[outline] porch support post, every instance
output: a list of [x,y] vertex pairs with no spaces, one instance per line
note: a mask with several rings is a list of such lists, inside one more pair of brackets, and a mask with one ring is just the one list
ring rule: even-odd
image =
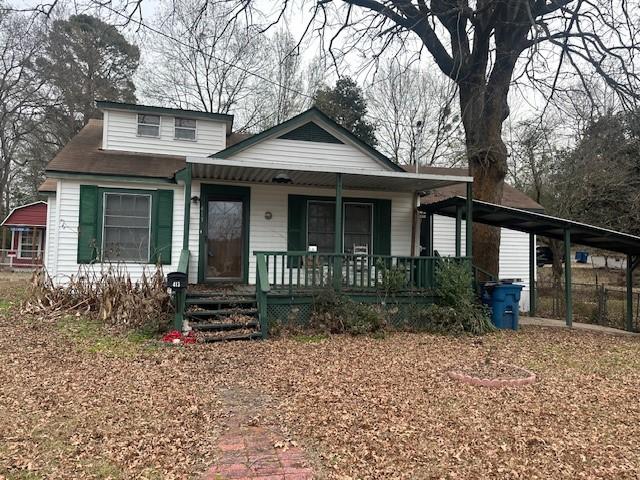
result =
[[536,316],[536,280],[535,276],[536,272],[536,236],[532,232],[529,236],[529,281],[530,301],[529,316]]
[[628,254],[626,260],[627,264],[626,265],[626,331],[632,331],[633,327],[633,270],[634,266],[633,261],[633,257]]
[[188,251],[189,245],[190,215],[191,196],[192,178],[192,165],[188,162],[185,168],[184,180],[185,184],[184,189],[184,219],[183,242],[183,249]]
[[456,207],[455,232],[455,256],[458,257],[462,256],[461,253],[461,234],[462,226],[461,228],[462,222],[462,207],[458,206]]
[[571,235],[569,229],[565,229],[564,234],[565,275],[565,295],[566,317],[566,327],[572,327],[572,323],[573,311],[572,307],[571,280]]
[[428,213],[425,218],[426,226],[425,225],[426,231],[426,256],[432,257],[434,253],[433,242],[433,226],[434,222],[432,213]]
[[470,260],[470,268],[472,268],[473,262],[472,242],[473,230],[472,231],[473,223],[473,217],[472,213],[473,205],[473,183],[467,183],[466,188],[465,231],[466,235],[465,242],[465,254]]
[[342,197],[343,191],[343,178],[341,173],[336,173],[336,187],[335,210],[335,246],[334,251],[335,255],[334,270],[334,286],[336,289],[340,289],[342,277],[342,264],[340,255],[343,253],[343,205]]

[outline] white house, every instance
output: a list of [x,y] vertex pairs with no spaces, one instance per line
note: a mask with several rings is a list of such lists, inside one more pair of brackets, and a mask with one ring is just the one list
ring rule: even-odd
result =
[[[125,267],[134,281],[147,268],[162,263],[165,272],[187,273],[188,283],[215,286],[234,284],[257,285],[258,304],[261,295],[273,297],[275,305],[298,305],[311,287],[329,282],[349,292],[372,293],[387,267],[400,268],[406,275],[405,293],[417,299],[416,293],[432,287],[434,258],[420,257],[420,220],[416,209],[422,194],[457,185],[464,191],[473,178],[452,170],[408,173],[314,108],[259,134],[245,137],[232,132],[233,116],[203,112],[99,101],[104,120],[91,120],[47,166],[48,216],[45,262],[48,272],[58,282],[64,282],[84,268],[98,269],[114,263]],[[449,224],[443,219],[434,232],[434,242],[440,254],[452,254],[454,244]],[[528,239],[507,235],[503,247],[507,260],[521,243],[526,251]],[[526,254],[521,268],[516,261],[499,273],[527,280]]]

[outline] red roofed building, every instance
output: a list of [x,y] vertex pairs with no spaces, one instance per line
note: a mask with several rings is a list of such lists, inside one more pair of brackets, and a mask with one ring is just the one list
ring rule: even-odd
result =
[[[33,203],[14,208],[0,225],[2,229],[2,244],[0,244],[4,249],[0,251],[0,264],[7,265],[12,268],[27,268],[42,265],[45,242],[45,232],[47,220],[47,202],[39,201]],[[11,235],[10,242],[7,249],[7,233]]]

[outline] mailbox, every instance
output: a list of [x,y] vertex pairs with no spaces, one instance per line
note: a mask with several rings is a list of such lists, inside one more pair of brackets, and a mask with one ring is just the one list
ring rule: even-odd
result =
[[175,291],[185,289],[188,285],[188,281],[187,274],[182,272],[172,272],[167,275],[167,287]]

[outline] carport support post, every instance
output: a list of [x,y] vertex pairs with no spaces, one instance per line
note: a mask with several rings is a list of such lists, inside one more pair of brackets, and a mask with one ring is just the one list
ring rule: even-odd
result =
[[633,265],[633,259],[631,255],[627,255],[626,262],[626,331],[632,331],[633,327]]
[[573,315],[572,306],[571,283],[571,235],[569,229],[565,229],[564,234],[565,275],[565,293],[566,315],[566,323],[567,327],[572,327],[572,319]]
[[473,232],[472,234],[473,218],[472,212],[473,204],[473,187],[472,183],[467,183],[466,188],[466,199],[465,232],[466,236],[465,241],[465,254],[470,260],[469,264],[469,268],[472,269],[473,264],[472,255],[472,240]]
[[336,173],[336,180],[335,219],[335,247],[334,276],[334,289],[339,290],[341,286],[342,274],[342,265],[341,256],[343,252],[343,222],[342,218],[343,208],[342,196],[343,190],[343,179],[341,173]]
[[535,277],[536,267],[536,239],[535,234],[529,234],[529,281],[530,301],[529,316],[536,316],[536,281]]
[[460,206],[456,206],[456,212],[455,235],[455,256],[460,258],[461,254],[461,241],[462,209]]

